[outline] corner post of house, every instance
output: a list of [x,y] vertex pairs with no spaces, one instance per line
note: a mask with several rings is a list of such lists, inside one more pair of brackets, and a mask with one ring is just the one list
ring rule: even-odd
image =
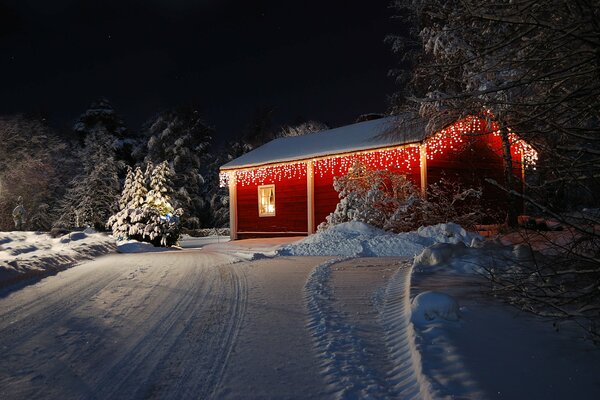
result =
[[526,177],[525,160],[525,153],[524,149],[521,149],[520,154],[520,159],[521,175],[521,179],[522,189],[524,192],[525,188]]
[[230,226],[230,236],[231,240],[237,240],[238,236],[238,227],[237,204],[237,186],[236,175],[235,171],[229,171],[228,173],[229,177],[228,181],[229,195],[229,204]]
[[306,171],[307,193],[307,231],[309,235],[315,233],[314,205],[314,169],[313,160],[307,160],[306,163]]
[[427,194],[427,178],[428,180],[427,173],[427,146],[425,143],[421,143],[419,147],[420,161],[420,170],[421,192],[422,196],[425,198]]

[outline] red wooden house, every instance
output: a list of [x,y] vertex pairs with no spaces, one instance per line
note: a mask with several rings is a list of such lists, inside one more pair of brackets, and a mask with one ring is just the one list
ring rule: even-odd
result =
[[[261,236],[306,235],[315,232],[315,228],[334,210],[340,198],[332,186],[334,177],[343,175],[355,161],[360,161],[373,168],[384,169],[406,174],[424,193],[428,184],[438,181],[442,175],[450,179],[457,179],[464,183],[482,185],[488,202],[500,204],[505,196],[492,186],[485,183],[484,178],[491,178],[503,183],[503,166],[501,142],[497,127],[483,119],[470,117],[455,123],[443,130],[432,135],[426,135],[424,126],[413,125],[409,132],[397,132],[397,117],[387,117],[302,136],[276,139],[245,154],[221,167],[221,184],[229,186],[230,202],[230,223],[232,239]],[[535,150],[512,134],[513,143],[511,149],[515,165],[514,174],[522,178],[524,162],[535,161]]]

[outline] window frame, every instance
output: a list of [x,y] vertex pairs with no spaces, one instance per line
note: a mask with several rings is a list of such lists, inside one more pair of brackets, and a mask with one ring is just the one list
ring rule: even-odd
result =
[[[258,211],[259,217],[276,217],[276,201],[275,184],[267,184],[265,185],[259,185],[257,190],[258,202]],[[273,212],[262,212],[261,205],[261,199],[262,201],[261,193],[266,189],[272,189],[273,202],[272,200]],[[267,206],[271,204],[268,203]]]

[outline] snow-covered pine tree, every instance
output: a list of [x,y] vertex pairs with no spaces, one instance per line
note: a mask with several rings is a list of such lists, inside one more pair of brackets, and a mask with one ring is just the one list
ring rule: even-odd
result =
[[128,207],[133,208],[140,208],[145,204],[146,198],[148,192],[145,175],[142,171],[138,165],[135,170],[131,187],[130,188],[130,193],[129,198]]
[[185,213],[181,223],[188,228],[194,229],[209,222],[207,211],[210,190],[204,185],[205,181],[204,176],[208,173],[211,156],[208,151],[212,143],[213,130],[206,125],[201,117],[199,112],[191,108],[180,108],[159,114],[146,126],[145,130],[148,138],[146,162],[159,163],[166,159],[171,165],[175,174],[172,178],[174,191],[172,195],[173,204],[183,209]]
[[149,242],[157,246],[171,246],[177,243],[180,233],[179,217],[183,214],[181,209],[174,209],[170,202],[170,195],[173,191],[169,179],[172,174],[169,164],[165,161],[152,169],[150,180],[150,191],[146,186],[147,179],[142,172],[141,168],[137,167],[131,175],[130,183],[124,187],[120,202],[122,209],[108,219],[107,227],[112,229],[113,235],[118,240],[132,239]]
[[165,216],[174,212],[174,208],[170,202],[173,191],[171,180],[171,178],[174,174],[168,162],[164,161],[156,166],[152,172],[150,183],[150,189],[147,194],[145,204],[147,206],[158,210],[161,215]]
[[132,198],[131,195],[131,190],[133,183],[134,173],[130,166],[127,166],[127,170],[125,178],[121,196],[119,200],[119,210],[122,210],[128,206]]
[[182,208],[175,209],[170,201],[173,190],[171,179],[174,175],[174,171],[166,160],[154,167],[151,176],[149,190],[142,208],[137,209],[142,211],[133,218],[133,222],[143,221],[145,224],[142,236],[156,246],[171,246],[177,243],[181,231],[181,227],[179,222],[183,212]]
[[146,222],[138,217],[141,211],[144,206],[147,193],[146,181],[139,165],[134,171],[129,168],[122,193],[119,201],[120,211],[110,217],[107,223],[107,228],[111,229],[114,237],[118,240],[130,239],[143,240],[143,233],[145,228]]
[[81,157],[83,165],[83,170],[71,183],[61,203],[59,219],[55,225],[68,228],[87,226],[91,226],[98,230],[104,230],[109,217],[118,209],[118,202],[120,191],[120,186],[118,174],[121,164],[115,160],[114,150],[111,145],[111,136],[101,131],[95,131],[88,134],[84,141],[84,147],[81,152]]
[[209,191],[210,207],[207,214],[209,217],[208,222],[210,227],[219,227],[217,228],[227,227],[229,223],[229,197],[228,188],[220,188],[219,175],[219,170],[220,166],[252,150],[253,146],[242,138],[238,138],[234,140],[226,142],[220,149],[212,154],[212,159],[208,165],[205,186]]

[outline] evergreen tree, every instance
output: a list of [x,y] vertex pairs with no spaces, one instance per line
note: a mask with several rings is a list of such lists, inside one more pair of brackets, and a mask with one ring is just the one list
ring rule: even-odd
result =
[[137,167],[134,173],[129,174],[131,178],[129,185],[125,186],[121,198],[121,209],[109,218],[106,226],[113,231],[113,236],[119,240],[132,239],[149,242],[157,246],[171,246],[176,243],[180,235],[180,228],[179,219],[182,214],[182,209],[175,210],[169,201],[172,190],[169,178],[172,173],[167,161],[155,166],[151,173],[149,191],[146,185],[147,179],[142,175],[141,168]]
[[328,130],[329,128],[326,124],[316,121],[311,120],[295,125],[289,125],[285,126],[281,129],[277,135],[278,138],[284,137],[301,136],[312,133]]
[[55,225],[68,228],[86,226],[92,226],[98,230],[103,230],[109,217],[117,209],[120,185],[118,175],[120,164],[116,161],[112,147],[105,139],[106,133],[97,131],[91,133],[85,138],[84,147],[81,152],[81,157],[83,165],[83,170],[71,183],[61,203],[59,220]]
[[224,164],[252,150],[252,145],[247,142],[242,138],[226,142],[224,146],[214,153],[213,159],[209,166],[209,173],[206,174],[206,181],[205,186],[209,189],[210,211],[208,220],[211,227],[227,227],[229,224],[229,192],[227,187],[220,187],[219,176],[219,168]]
[[146,162],[159,163],[165,160],[171,164],[174,174],[172,178],[174,191],[172,195],[173,204],[184,209],[184,217],[181,223],[188,228],[197,228],[210,222],[207,211],[210,188],[205,187],[205,175],[210,172],[209,164],[212,157],[209,153],[212,141],[213,130],[205,125],[197,110],[189,108],[181,108],[162,113],[149,123],[145,130],[148,137]]
[[132,189],[134,177],[134,173],[131,167],[127,166],[127,170],[122,192],[121,196],[119,200],[119,211],[127,207],[133,198],[132,194]]
[[174,208],[170,202],[173,191],[170,177],[171,178],[174,174],[168,163],[165,161],[155,167],[152,172],[150,183],[150,189],[146,196],[145,205],[155,209],[163,216],[174,213]]

